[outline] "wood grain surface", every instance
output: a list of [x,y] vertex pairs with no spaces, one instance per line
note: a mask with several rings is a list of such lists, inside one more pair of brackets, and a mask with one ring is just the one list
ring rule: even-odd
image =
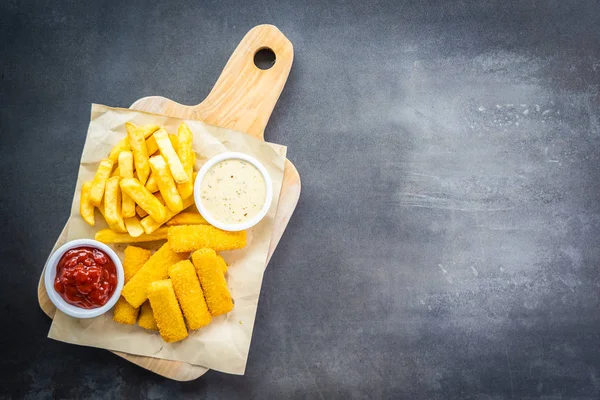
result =
[[[158,96],[145,97],[136,102],[129,108],[184,119],[196,119],[211,124],[247,133],[264,141],[264,130],[286,82],[293,62],[293,45],[274,25],[258,25],[248,32],[236,48],[212,90],[203,102],[195,106],[186,106],[166,98]],[[286,227],[299,199],[301,187],[299,174],[293,164],[286,159],[283,182],[267,262],[268,263]],[[134,355],[120,352],[112,352],[148,370],[174,380],[185,381],[196,379],[208,371],[207,368],[186,363]],[[275,53],[276,61],[271,68],[264,70],[258,68],[254,63],[255,52],[268,47]],[[38,286],[38,298],[41,309],[52,319],[56,310],[49,299],[44,286],[42,273]],[[67,223],[63,229],[52,251],[66,242]]]

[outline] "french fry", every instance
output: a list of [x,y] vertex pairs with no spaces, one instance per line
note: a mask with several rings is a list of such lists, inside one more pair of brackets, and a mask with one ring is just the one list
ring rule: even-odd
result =
[[166,242],[158,251],[156,251],[144,265],[123,288],[122,294],[131,305],[135,307],[141,306],[147,298],[149,284],[155,281],[168,278],[168,267],[189,257],[189,253],[174,253]]
[[147,300],[141,307],[141,309],[138,321],[138,325],[144,329],[157,331],[158,329],[156,322],[154,318],[153,312],[149,302]]
[[121,211],[121,192],[119,185],[120,177],[112,177],[107,180],[105,187],[104,204],[104,215],[107,222],[111,226],[117,226],[125,232],[125,227]]
[[132,217],[124,219],[125,226],[128,233],[130,235],[135,238],[136,238],[144,234],[144,229],[140,222],[140,221],[137,216]]
[[168,243],[175,252],[187,252],[206,247],[214,249],[216,251],[224,251],[238,249],[245,247],[246,243],[246,231],[229,232],[218,229],[211,225],[180,225],[178,226],[172,226],[168,228]]
[[[109,159],[116,165],[117,163],[119,154],[123,151],[131,151],[129,136],[126,136],[114,146],[109,155]],[[153,133],[160,128],[155,125],[145,125],[141,127],[135,127],[140,129],[145,139],[151,137],[152,133]]]
[[141,218],[147,217],[148,213],[138,205],[136,205],[136,214]]
[[148,213],[151,217],[157,221],[163,221],[166,216],[166,207],[141,184],[137,179],[131,178],[125,178],[120,180],[120,185],[123,192],[129,196]]
[[[136,205],[136,214],[142,218],[148,215],[149,214],[138,205],[137,207]],[[163,199],[160,193],[155,193],[154,195],[163,205],[165,204]]]
[[148,178],[150,171],[149,159],[144,137],[142,131],[136,126],[130,123],[126,123],[126,127],[134,160],[137,176],[141,184],[144,185]]
[[191,179],[186,182],[182,183],[177,183],[176,186],[179,193],[182,198],[191,196],[193,193],[193,183],[192,179]]
[[147,152],[149,156],[152,155],[158,151],[158,145],[156,142],[156,140],[153,135],[149,137],[148,137],[146,141],[146,144]]
[[192,178],[194,165],[196,156],[192,146],[193,135],[185,123],[182,122],[178,130],[178,142],[176,147],[175,145],[176,152],[189,179],[187,182],[177,184],[177,189],[183,199],[193,194],[193,186],[194,184]]
[[[122,151],[119,155],[118,159],[119,165],[116,169],[120,171],[121,178],[133,178],[133,157],[131,151]],[[125,218],[130,218],[135,217],[135,203],[132,198],[125,194],[122,194],[122,216]]]
[[106,158],[100,162],[97,171],[92,182],[92,186],[90,190],[90,199],[91,203],[97,206],[101,203],[104,195],[106,182],[109,178],[112,171],[113,163],[110,159]]
[[145,188],[152,193],[158,192],[159,191],[159,187],[158,187],[155,175],[151,168],[151,172],[147,182],[146,183]]
[[176,150],[177,149],[179,140],[177,135],[173,134],[168,134],[168,137],[174,150]]
[[[149,234],[153,232],[159,228],[164,224],[164,221],[158,222],[149,216],[147,216],[141,220],[141,224],[143,227],[145,232]],[[184,209],[194,204],[194,200],[193,195],[182,201]],[[169,209],[167,209],[167,214],[165,220],[169,220],[173,217],[178,214]]]
[[115,145],[109,154],[109,158],[113,163],[115,165],[117,164],[119,155],[122,151],[129,151],[130,149],[130,145],[129,138],[125,137]]
[[[148,137],[146,141],[146,145],[149,157],[156,154],[154,153],[158,154],[159,149],[156,140],[153,135],[149,137]],[[173,135],[169,134],[169,138],[171,142],[173,147],[176,148],[178,142],[177,138],[178,139],[176,135]]]
[[164,240],[167,238],[168,228],[164,227],[156,230],[151,234],[143,234],[137,237],[133,237],[127,233],[122,233],[116,232],[111,229],[103,229],[95,233],[95,240],[108,244],[129,243],[138,243],[154,241],[160,240]]
[[209,224],[202,216],[200,213],[193,211],[184,211],[174,216],[166,222],[166,226],[181,225],[204,225]]
[[211,322],[212,318],[211,314],[208,309],[194,266],[189,260],[183,260],[169,267],[168,272],[173,285],[176,296],[185,318],[187,325],[190,330],[195,330],[207,325]]
[[116,176],[121,176],[120,170],[118,166],[113,170],[112,174],[111,172],[111,177]]
[[171,280],[167,279],[155,281],[149,284],[148,292],[148,296],[160,334],[165,342],[176,342],[185,339],[188,335],[182,312],[179,306],[173,287]]
[[163,157],[161,156],[153,156],[150,160],[151,169],[155,178],[161,194],[168,208],[175,213],[182,211],[183,207],[182,200],[178,192],[168,167]]
[[97,206],[97,208],[109,226],[110,230],[111,230],[117,233],[126,233],[126,230],[124,226],[124,224],[122,228],[118,223],[114,223],[113,220],[109,219],[106,218],[106,214],[105,209],[104,200],[103,200],[100,205]]
[[84,221],[93,226],[95,225],[94,206],[90,200],[90,193],[92,186],[92,181],[88,181],[82,185],[80,200],[80,213]]
[[165,159],[170,169],[172,176],[176,183],[183,183],[189,180],[189,179],[174,149],[168,134],[162,127],[153,134],[155,138],[162,155]]

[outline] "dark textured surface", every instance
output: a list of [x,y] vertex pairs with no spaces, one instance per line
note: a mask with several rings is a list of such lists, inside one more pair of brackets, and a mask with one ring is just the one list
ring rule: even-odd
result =
[[[477,1],[354,2],[325,5],[270,0],[242,6],[236,1],[143,3],[134,1],[95,5],[73,0],[57,5],[13,0],[0,4],[0,193],[1,325],[0,397],[12,398],[271,398],[316,398],[591,399],[600,397],[600,112],[600,3],[589,1]],[[68,215],[91,102],[126,107],[140,97],[159,94],[188,104],[200,102],[207,94],[238,41],[254,24],[275,23],[295,45],[295,66],[265,134],[269,140],[289,145],[289,156],[302,175],[303,190],[299,205],[266,273],[246,375],[241,377],[211,372],[193,383],[168,381],[101,350],[68,345],[46,339],[49,320],[38,308],[35,292],[41,268]]]

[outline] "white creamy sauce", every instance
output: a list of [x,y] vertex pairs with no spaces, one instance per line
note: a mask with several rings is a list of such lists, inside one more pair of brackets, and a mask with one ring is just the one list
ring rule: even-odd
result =
[[265,201],[266,193],[266,183],[260,171],[253,165],[243,160],[237,159],[228,159],[220,162],[211,167],[203,178],[201,188],[201,201],[206,210],[216,219],[229,224],[237,224],[245,222],[259,214]]

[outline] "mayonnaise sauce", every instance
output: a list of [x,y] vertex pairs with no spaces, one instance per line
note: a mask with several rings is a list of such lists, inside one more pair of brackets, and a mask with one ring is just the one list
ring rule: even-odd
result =
[[266,198],[266,183],[260,171],[253,165],[246,161],[238,159],[226,159],[212,166],[207,172],[202,181],[201,188],[201,201],[206,210],[216,219],[225,223],[232,224],[244,223],[260,213]]

